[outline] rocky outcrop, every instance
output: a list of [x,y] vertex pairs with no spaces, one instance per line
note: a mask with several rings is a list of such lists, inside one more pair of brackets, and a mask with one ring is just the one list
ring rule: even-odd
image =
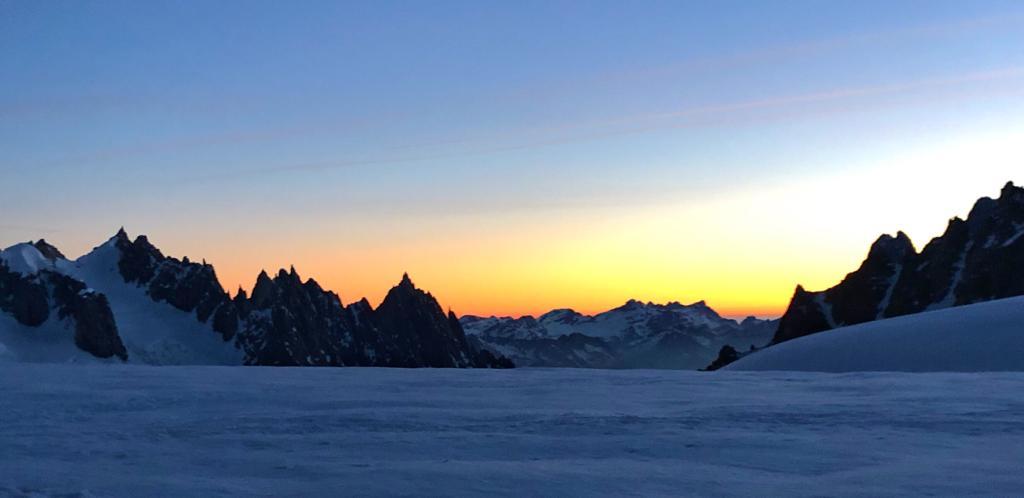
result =
[[119,335],[114,316],[106,297],[87,288],[83,283],[65,275],[53,272],[45,271],[41,275],[48,283],[52,298],[59,318],[72,321],[74,325],[74,342],[81,349],[99,358],[117,357],[123,361],[128,359],[128,353]]
[[966,220],[953,217],[942,235],[932,240],[918,254],[902,231],[894,237],[883,236],[874,243],[862,265],[834,287],[818,292],[807,292],[799,285],[771,343],[778,343],[833,328],[930,310],[1015,296],[1024,294],[1024,189],[1007,182],[997,199],[983,198],[977,201]]
[[43,324],[50,316],[50,308],[46,286],[37,278],[31,278],[10,269],[4,261],[0,259],[0,310],[10,314],[21,324],[34,327]]
[[[0,259],[0,311],[8,313],[20,324],[30,327],[38,327],[50,320],[59,320],[73,330],[73,341],[80,349],[100,358],[116,357],[126,361],[128,356],[117,330],[111,309],[105,296],[94,292],[78,280],[49,269],[40,270],[31,274],[23,274],[12,270]],[[41,240],[33,244],[46,259],[62,258],[59,252]]]
[[729,345],[726,345],[721,348],[717,357],[711,364],[704,369],[707,371],[714,371],[734,362],[740,358],[740,354],[736,349]]

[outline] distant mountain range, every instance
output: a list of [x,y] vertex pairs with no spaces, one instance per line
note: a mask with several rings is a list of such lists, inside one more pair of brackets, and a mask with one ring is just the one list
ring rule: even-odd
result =
[[520,318],[463,316],[460,321],[470,338],[480,348],[508,357],[521,366],[609,368],[699,368],[711,361],[723,345],[729,343],[762,344],[770,339],[778,322],[750,317],[740,322],[722,317],[702,301],[689,305],[674,302],[662,305],[631,300],[622,306],[593,316],[581,314],[570,309],[553,310],[538,317],[526,316]]
[[[864,262],[835,286],[822,291],[810,292],[798,286],[785,313],[781,318],[769,346],[836,328],[939,309],[1024,295],[1024,189],[1007,182],[997,199],[984,197],[976,201],[966,220],[955,217],[950,220],[944,234],[929,241],[919,253],[905,234],[883,235],[872,245]],[[712,368],[718,368],[740,357],[742,349],[724,348]]]
[[618,308],[591,317],[563,308],[537,318],[461,317],[443,311],[432,295],[416,288],[406,274],[375,310],[365,299],[344,307],[336,293],[322,289],[313,279],[303,280],[293,268],[273,275],[261,272],[250,295],[240,288],[233,298],[221,287],[211,264],[166,256],[143,235],[131,240],[123,230],[79,259],[69,261],[60,250],[44,240],[18,244],[0,252],[0,358],[24,361],[124,361],[153,364],[226,364],[300,366],[493,367],[528,366],[614,368],[695,368],[706,364],[724,343],[761,344],[770,338],[776,322],[751,318],[739,322],[721,317],[704,303],[661,305],[631,301]]
[[211,265],[165,256],[142,235],[132,241],[123,230],[84,256],[72,261],[46,241],[18,244],[0,252],[0,358],[24,361],[125,361],[158,364],[226,364],[300,366],[483,367],[512,367],[511,361],[471,347],[455,314],[444,312],[430,294],[416,288],[406,274],[375,310],[365,299],[345,307],[335,293],[323,289],[312,279],[302,280],[294,270],[259,275],[251,297],[241,290],[233,299],[222,288]]

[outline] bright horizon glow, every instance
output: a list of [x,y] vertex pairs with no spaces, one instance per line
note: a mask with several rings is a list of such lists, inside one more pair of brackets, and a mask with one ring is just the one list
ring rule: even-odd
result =
[[0,247],[45,237],[71,257],[86,252],[124,225],[132,236],[144,233],[167,255],[211,262],[226,289],[251,288],[259,271],[290,267],[340,294],[346,304],[365,296],[376,305],[404,273],[459,314],[533,316],[559,307],[595,314],[634,299],[661,303],[705,301],[725,317],[779,316],[797,284],[816,291],[833,285],[858,266],[878,235],[904,230],[919,250],[982,196],[995,196],[1005,182],[1024,183],[1024,9],[1016,2],[861,2],[849,5],[795,2],[678,2],[627,7],[618,3],[479,5],[472,2],[414,6],[312,2],[292,7],[253,3],[89,4],[7,3],[0,7],[0,212]]

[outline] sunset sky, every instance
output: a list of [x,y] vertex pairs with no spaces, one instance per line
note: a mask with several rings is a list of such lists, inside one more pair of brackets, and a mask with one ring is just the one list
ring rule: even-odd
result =
[[352,302],[365,295],[376,304],[404,272],[458,313],[519,315],[564,307],[595,313],[629,300],[706,302],[726,316],[780,315],[798,282],[811,289],[826,288],[857,267],[877,235],[905,230],[919,248],[982,195],[995,196],[1006,181],[1024,182],[1024,3],[1017,1],[792,1],[638,2],[334,2],[0,2],[0,247],[42,236],[76,258],[124,226],[132,236],[144,232],[164,253],[212,262],[226,289],[251,288],[259,271],[291,266]]

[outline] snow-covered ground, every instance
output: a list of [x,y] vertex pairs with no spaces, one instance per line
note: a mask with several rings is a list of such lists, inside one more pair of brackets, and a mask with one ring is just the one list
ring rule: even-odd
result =
[[726,367],[730,370],[771,370],[841,372],[868,371],[963,371],[1024,371],[1024,296],[1020,296],[886,319],[831,330],[788,341],[747,356]]
[[849,374],[576,370],[572,369],[462,370],[327,368],[156,367],[136,365],[62,365],[0,363],[0,495],[171,496],[369,495],[634,496],[680,495],[747,496],[1017,495],[1024,486],[1024,373]]

